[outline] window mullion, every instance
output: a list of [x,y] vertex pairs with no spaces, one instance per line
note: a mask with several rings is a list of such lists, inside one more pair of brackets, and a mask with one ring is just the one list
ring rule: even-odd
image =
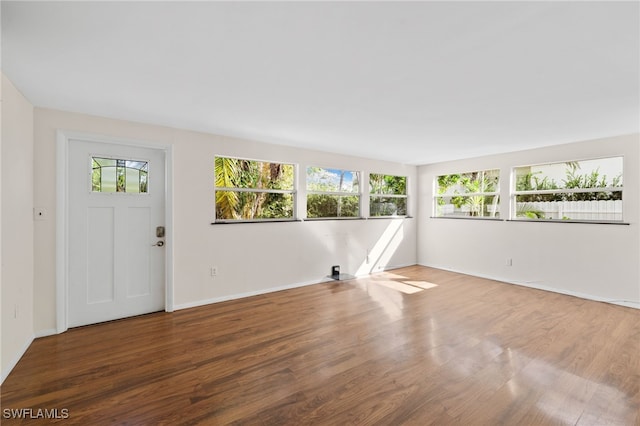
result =
[[624,187],[593,187],[591,188],[562,188],[546,190],[538,190],[516,191],[513,192],[514,195],[545,195],[549,194],[572,193],[580,193],[603,192],[622,192]]
[[238,188],[220,187],[216,187],[215,190],[218,191],[241,192],[252,193],[264,193],[287,194],[294,194],[297,192],[294,190],[281,190],[275,189],[253,188]]

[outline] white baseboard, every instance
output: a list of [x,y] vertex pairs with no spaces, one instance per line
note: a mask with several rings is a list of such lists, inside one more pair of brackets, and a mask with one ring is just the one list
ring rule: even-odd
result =
[[[269,288],[250,292],[240,293],[213,298],[178,304],[174,306],[174,311],[185,309],[217,303],[232,300],[280,291],[290,289],[332,281],[332,279],[328,277],[323,277],[318,279]],[[414,266],[415,262],[411,264],[403,265],[393,265],[371,273],[377,273],[409,266]],[[362,274],[357,277],[367,276],[372,274]]]
[[50,329],[48,329],[37,331],[35,334],[35,338],[47,337],[48,336],[59,334],[57,330],[54,328]]
[[322,278],[317,280],[302,282],[259,290],[250,292],[240,293],[202,300],[174,305],[174,311],[201,306],[216,303],[264,294],[311,285],[330,280]]
[[26,341],[21,349],[16,355],[12,361],[7,367],[7,368],[3,370],[0,379],[0,386],[15,367],[26,352],[33,341],[35,336],[31,336]]
[[[235,294],[185,303],[174,306],[174,310],[179,310],[211,304],[225,301],[238,299],[247,297],[290,289],[333,281],[328,277],[322,277],[318,279],[301,282],[249,292]],[[8,366],[6,371],[2,371],[0,385],[15,367],[35,338],[39,338],[59,334],[55,328],[38,331],[25,342],[22,349]],[[393,265],[372,273],[382,272],[386,271],[414,265],[416,264],[407,264],[405,265]],[[358,276],[366,276],[371,274],[364,274]]]
[[386,266],[383,268],[378,269],[367,272],[360,273],[360,274],[356,273],[357,278],[358,277],[362,277],[374,274],[388,271],[401,268],[418,265],[416,264],[418,263],[408,263],[410,264],[390,265]]
[[601,302],[608,303],[631,308],[640,309],[640,301],[620,300],[616,300],[584,293],[550,287],[542,285],[538,285],[534,283],[509,281],[499,280],[506,283],[552,292],[567,295],[584,299]]
[[452,268],[434,265],[420,264],[422,266],[463,274],[505,283],[515,285],[542,290],[589,300],[613,304],[631,308],[640,309],[640,301],[610,299],[585,293],[578,292],[541,285],[530,282],[513,281],[498,277],[458,270]]

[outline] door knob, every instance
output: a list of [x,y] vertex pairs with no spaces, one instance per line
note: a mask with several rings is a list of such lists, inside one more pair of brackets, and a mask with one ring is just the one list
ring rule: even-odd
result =
[[157,242],[157,243],[153,245],[151,246],[156,246],[160,247],[164,246],[164,241],[161,240]]

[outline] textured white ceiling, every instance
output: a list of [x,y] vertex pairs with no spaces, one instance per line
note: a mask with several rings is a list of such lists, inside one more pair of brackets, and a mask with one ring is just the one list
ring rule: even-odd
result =
[[2,2],[2,66],[4,72],[34,105],[348,154],[418,164],[503,152],[640,131],[640,11],[638,2],[116,2]]

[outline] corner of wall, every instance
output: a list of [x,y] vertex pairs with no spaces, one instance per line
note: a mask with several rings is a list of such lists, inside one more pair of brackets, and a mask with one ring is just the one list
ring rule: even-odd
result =
[[[640,271],[637,260],[640,255],[640,178],[639,134],[629,134],[534,149],[420,166],[418,171],[421,187],[419,198],[419,211],[418,260],[420,264],[581,297],[636,307],[640,301]],[[503,181],[501,195],[502,211],[508,212],[511,195],[509,177],[513,168],[524,164],[540,164],[610,157],[624,156],[624,219],[629,225],[562,223],[433,219],[429,216],[433,206],[433,181],[438,175],[491,168],[500,168]],[[612,279],[611,271],[615,271],[616,279]]]
[[2,382],[8,376],[34,339],[34,288],[34,224],[33,220],[34,168],[34,107],[18,90],[4,74],[2,74],[2,111],[0,115],[2,122],[0,181],[0,202],[2,212],[0,216],[0,232],[1,238],[0,259],[2,266],[0,280],[2,284],[0,302],[1,351],[0,360]]

